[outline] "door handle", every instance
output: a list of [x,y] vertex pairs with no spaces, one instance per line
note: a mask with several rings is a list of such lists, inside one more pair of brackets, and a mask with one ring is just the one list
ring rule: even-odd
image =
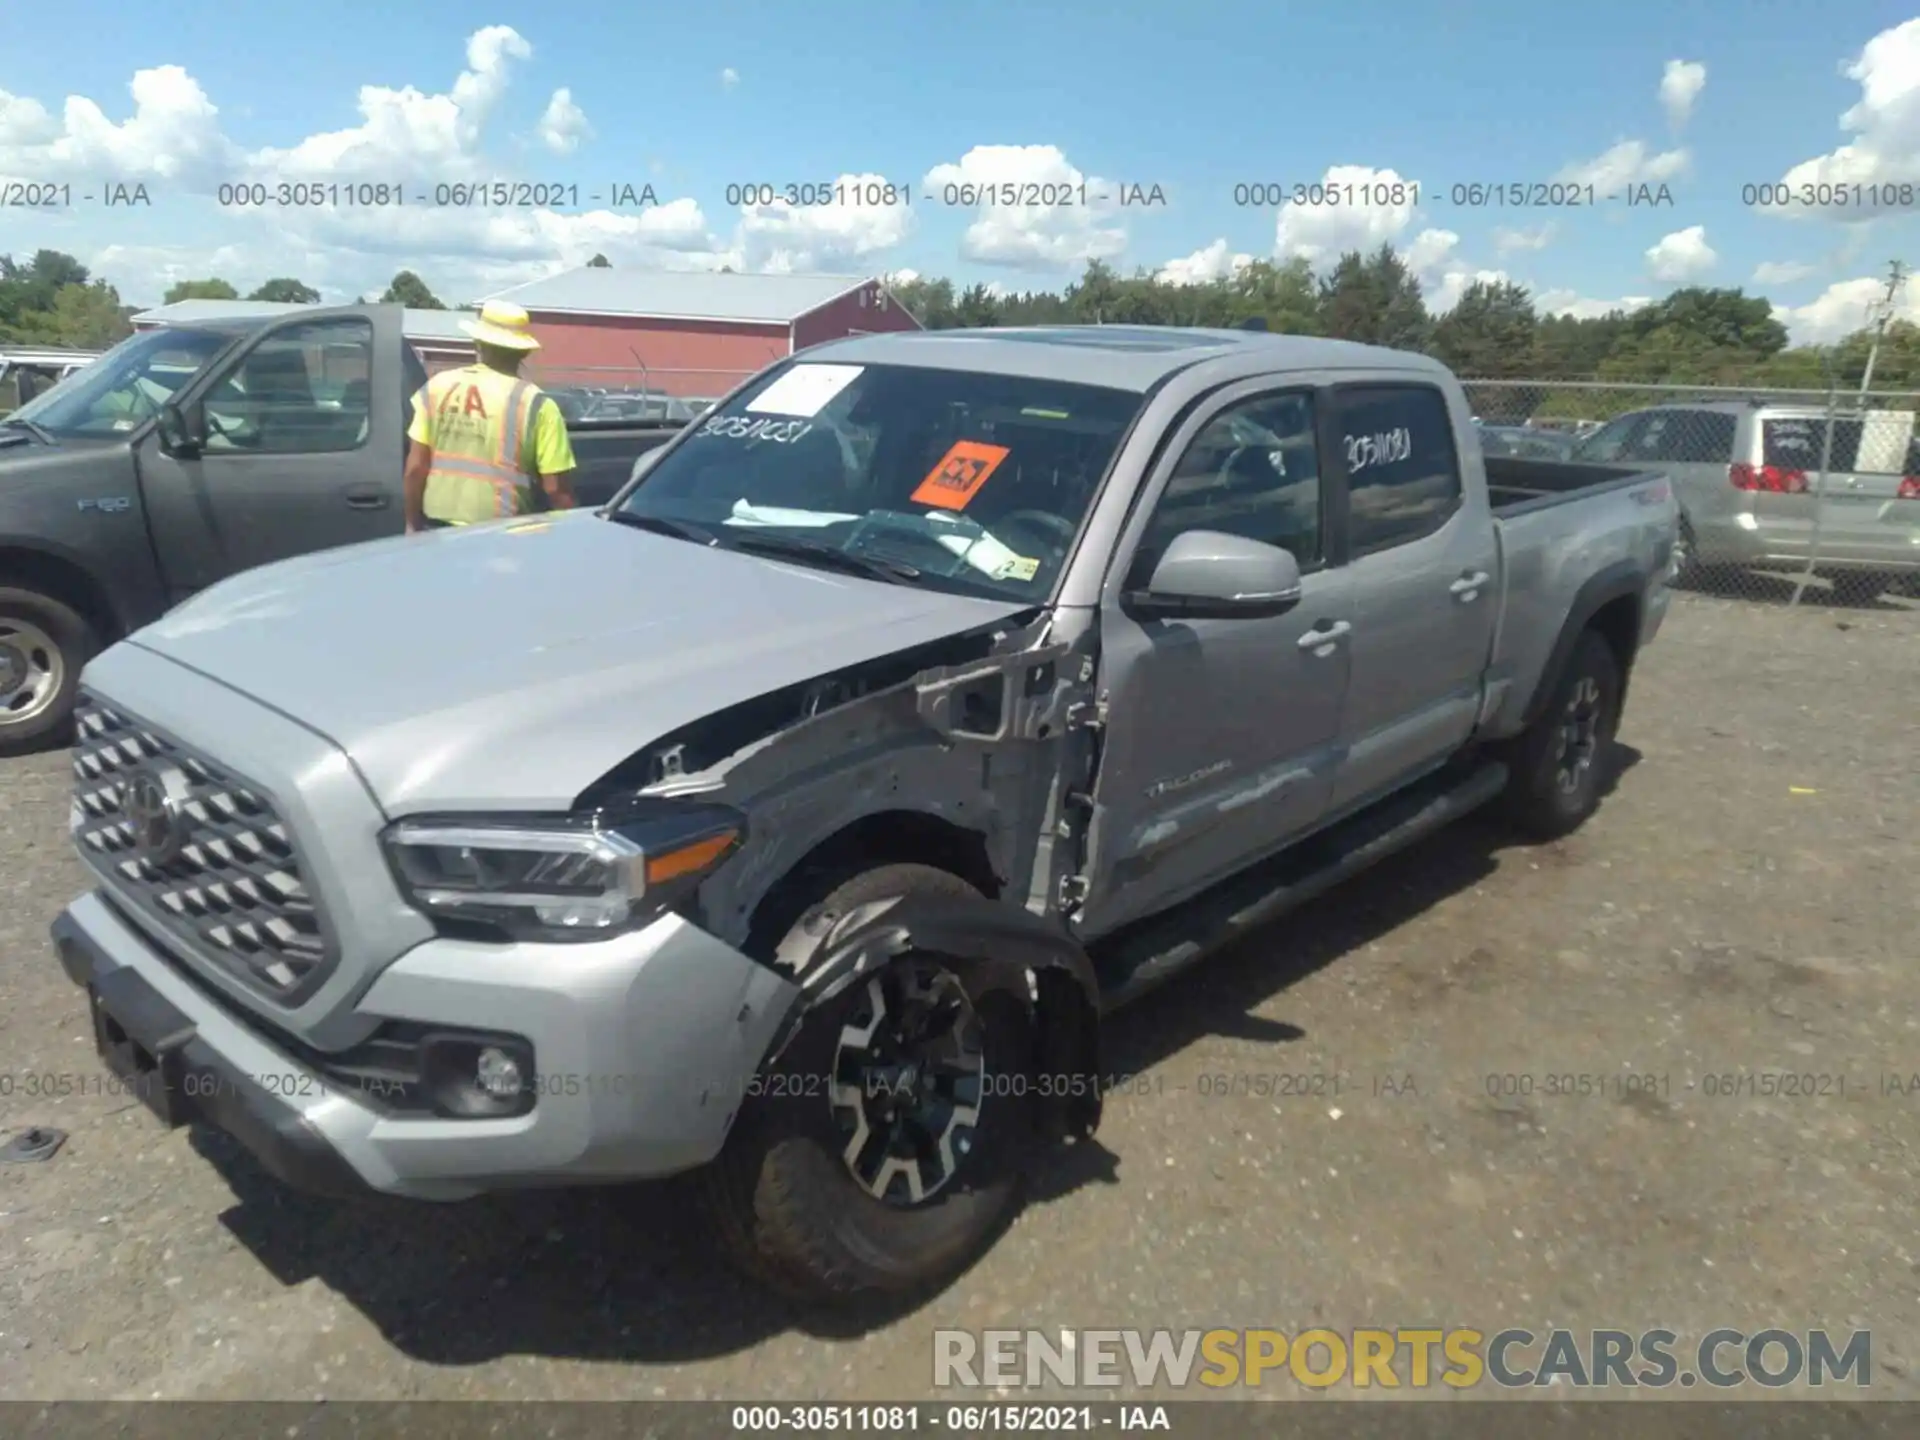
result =
[[350,508],[361,509],[379,509],[388,507],[389,497],[383,489],[371,487],[348,489],[345,493],[345,501]]
[[1352,627],[1349,622],[1341,621],[1314,628],[1302,635],[1297,642],[1299,649],[1319,654],[1329,654],[1338,641],[1350,633]]
[[1451,584],[1450,589],[1451,593],[1464,599],[1473,599],[1480,589],[1488,583],[1491,577],[1485,572],[1476,571],[1461,577]]

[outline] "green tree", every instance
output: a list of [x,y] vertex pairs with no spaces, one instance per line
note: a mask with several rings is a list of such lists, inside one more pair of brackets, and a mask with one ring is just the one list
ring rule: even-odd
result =
[[91,278],[86,267],[73,257],[62,252],[42,249],[25,262],[16,261],[11,255],[0,255],[0,338],[28,342],[28,332],[37,333],[40,322],[52,309],[59,291],[69,285],[87,285]]
[[95,281],[89,284],[71,284],[61,287],[46,318],[47,343],[86,349],[106,349],[132,333],[127,313],[116,290],[104,281]]
[[588,268],[611,268],[611,263],[605,255],[596,253],[588,263]]
[[1526,376],[1532,363],[1538,323],[1530,293],[1522,286],[1508,282],[1476,281],[1465,290],[1455,307],[1434,324],[1432,342],[1433,354],[1461,377],[1493,379]]
[[1626,333],[1641,340],[1662,329],[1670,326],[1698,338],[1714,349],[1740,352],[1758,361],[1785,349],[1788,337],[1785,327],[1773,317],[1771,303],[1762,297],[1749,297],[1739,288],[1686,287],[1675,291],[1662,300],[1633,313],[1627,318]]
[[251,301],[310,304],[320,302],[321,296],[318,291],[294,278],[282,277],[268,280],[247,297]]
[[1309,261],[1297,257],[1280,266],[1264,259],[1248,265],[1220,286],[1231,299],[1231,310],[1224,323],[1237,324],[1249,319],[1264,319],[1270,332],[1312,336],[1324,334],[1319,295]]
[[187,299],[237,300],[240,294],[235,287],[224,279],[211,278],[202,280],[190,280],[178,282],[167,290],[163,298],[163,304],[171,304]]
[[402,270],[395,275],[378,303],[387,304],[400,304],[410,308],[420,309],[443,310],[447,308],[428,288],[424,282],[412,270]]

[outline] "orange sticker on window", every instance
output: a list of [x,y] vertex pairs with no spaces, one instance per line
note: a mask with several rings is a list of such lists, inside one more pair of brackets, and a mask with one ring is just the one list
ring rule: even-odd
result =
[[955,510],[964,509],[1010,452],[1008,448],[979,442],[959,441],[954,444],[910,497],[910,503],[935,506]]

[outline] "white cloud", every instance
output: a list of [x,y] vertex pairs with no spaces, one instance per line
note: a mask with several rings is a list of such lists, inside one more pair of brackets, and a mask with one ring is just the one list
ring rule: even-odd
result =
[[167,65],[136,71],[128,87],[135,108],[126,120],[114,123],[92,99],[70,95],[57,119],[38,101],[0,91],[0,176],[78,182],[89,180],[154,181],[209,187],[232,174],[241,152],[221,131],[218,110],[198,83],[180,66]]
[[1644,253],[1649,272],[1655,279],[1671,283],[1683,283],[1701,278],[1712,270],[1719,257],[1707,242],[1704,226],[1695,225],[1666,235]]
[[476,159],[487,120],[508,86],[512,64],[532,57],[532,46],[510,26],[490,26],[475,32],[466,43],[467,65],[447,93],[426,95],[414,87],[361,86],[358,97],[361,124],[344,130],[315,134],[286,149],[263,148],[248,158],[248,170],[262,180],[321,178],[438,181],[460,173],[459,162]]
[[1233,252],[1225,238],[1220,238],[1189,255],[1169,260],[1155,274],[1160,283],[1176,285],[1204,284],[1227,278],[1254,262],[1251,254]]
[[892,204],[863,203],[882,200],[896,188],[879,174],[841,174],[832,191],[839,198],[828,204],[793,206],[782,200],[742,207],[740,225],[730,252],[735,269],[773,272],[828,271],[859,264],[876,253],[896,246],[913,231],[913,209],[904,197]]
[[1275,252],[1281,259],[1304,258],[1317,266],[1350,251],[1368,252],[1396,239],[1412,222],[1417,186],[1390,169],[1343,165],[1330,167],[1319,182],[1322,193],[1340,202],[1316,205],[1290,201],[1282,207],[1276,224]]
[[1816,273],[1816,267],[1802,262],[1764,262],[1756,267],[1751,282],[1757,285],[1786,285],[1807,278]]
[[[1875,322],[1885,297],[1885,279],[1865,277],[1831,284],[1819,297],[1799,307],[1775,307],[1775,317],[1787,325],[1793,344],[1832,343]],[[1907,285],[1896,300],[1893,318],[1920,325],[1920,291]]]
[[903,286],[911,284],[922,278],[919,272],[910,268],[903,268],[886,273],[883,277],[884,283],[891,286]]
[[726,67],[720,73],[720,80],[723,87],[730,90],[738,86],[740,82],[740,76],[737,70],[731,67]]
[[1694,105],[1706,82],[1707,72],[1704,64],[1673,59],[1666,62],[1659,90],[1659,98],[1672,129],[1679,130],[1688,122]]
[[1468,263],[1459,255],[1460,235],[1448,230],[1429,228],[1420,232],[1404,247],[1403,258],[1421,287],[1424,302],[1431,314],[1443,314],[1454,307],[1469,286],[1477,282],[1499,284],[1511,278],[1504,271],[1480,269]]
[[[1861,86],[1861,100],[1840,116],[1840,126],[1854,135],[1853,141],[1792,167],[1783,178],[1792,204],[1781,208],[1768,207],[1768,214],[1823,214],[1836,219],[1862,219],[1878,213],[1911,209],[1911,192],[1903,204],[1897,190],[1888,198],[1852,187],[1920,182],[1920,17],[1876,34],[1842,73]],[[1803,186],[1813,187],[1809,204],[1801,204],[1798,193]],[[1844,187],[1837,191],[1818,187]]]
[[536,132],[543,143],[556,154],[569,154],[594,133],[584,112],[572,99],[570,89],[562,88],[554,92],[536,127]]
[[1642,183],[1656,185],[1673,179],[1685,172],[1689,163],[1689,152],[1683,148],[1651,154],[1647,145],[1640,140],[1622,140],[1591,160],[1570,164],[1553,177],[1559,182],[1592,187],[1600,199],[1613,196],[1629,186]]
[[1583,297],[1573,290],[1555,289],[1541,292],[1535,296],[1536,310],[1543,315],[1568,316],[1581,319],[1598,318],[1613,312],[1630,312],[1652,304],[1652,297],[1634,296],[1612,299],[1599,299]]
[[923,183],[939,199],[950,185],[961,198],[974,186],[987,197],[962,237],[961,254],[974,263],[1037,269],[1067,267],[1117,256],[1126,248],[1127,232],[1113,221],[1117,186],[1072,167],[1059,147],[1048,145],[1002,146],[974,146],[956,163],[941,164],[928,172]]
[[1502,255],[1522,251],[1537,251],[1546,247],[1556,232],[1556,227],[1550,222],[1530,230],[1497,228],[1494,233],[1495,250]]

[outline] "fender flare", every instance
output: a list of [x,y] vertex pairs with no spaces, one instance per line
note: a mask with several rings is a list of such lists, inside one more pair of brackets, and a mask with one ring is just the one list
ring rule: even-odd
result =
[[1082,1138],[1095,1132],[1102,1113],[1099,1030],[1100,989],[1085,949],[1058,923],[986,898],[901,896],[853,908],[802,955],[781,955],[781,968],[793,967],[800,993],[768,1051],[765,1064],[779,1059],[811,1013],[903,955],[912,951],[1029,975],[1039,1031],[1036,1065],[1049,1082],[1040,1086],[1050,1138]]
[[[1643,569],[1632,560],[1620,560],[1604,568],[1584,582],[1575,594],[1566,619],[1537,681],[1522,717],[1522,729],[1535,723],[1549,702],[1579,638],[1602,607],[1623,598],[1632,598],[1638,604],[1645,590],[1647,577]],[[1623,699],[1626,674],[1633,657],[1629,655],[1622,674]]]
[[[83,553],[61,542],[38,536],[16,535],[10,532],[0,533],[0,551],[40,557],[73,570],[94,593],[91,597],[72,597],[83,599],[95,599],[105,608],[105,615],[123,635],[138,627],[114,587],[108,585],[92,563]],[[64,604],[68,599],[55,595]]]

